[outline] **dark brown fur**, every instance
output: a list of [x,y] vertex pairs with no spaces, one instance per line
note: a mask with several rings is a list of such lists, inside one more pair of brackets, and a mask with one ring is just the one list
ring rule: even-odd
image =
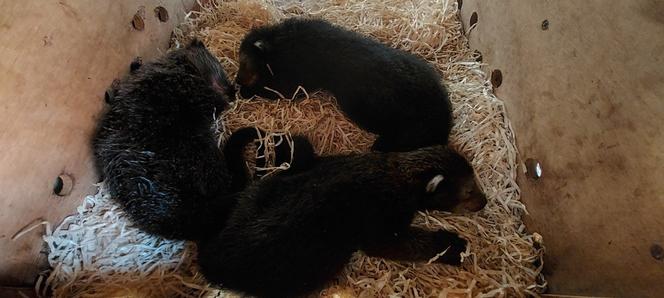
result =
[[119,203],[138,227],[147,231],[167,238],[188,239],[197,239],[219,229],[235,203],[232,198],[224,196],[234,191],[231,187],[232,174],[223,155],[218,148],[212,128],[215,114],[221,113],[227,104],[227,94],[234,93],[220,64],[199,41],[194,41],[183,49],[174,50],[159,60],[132,68],[131,74],[115,85],[112,93],[108,93],[109,108],[103,116],[93,140],[94,155],[100,174],[105,180],[113,199]]

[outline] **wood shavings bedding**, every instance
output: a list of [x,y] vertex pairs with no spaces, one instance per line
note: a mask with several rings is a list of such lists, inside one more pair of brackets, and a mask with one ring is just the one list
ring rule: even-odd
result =
[[[245,1],[225,1],[203,7],[201,11],[191,13],[186,22],[175,31],[174,45],[181,44],[194,37],[199,37],[220,60],[231,77],[237,72],[239,44],[244,34],[253,26],[276,22],[280,19],[296,15],[308,15],[322,18],[373,37],[391,46],[407,50],[428,60],[442,72],[454,107],[455,124],[450,139],[451,145],[471,160],[490,202],[483,211],[469,217],[436,212],[418,214],[414,224],[432,229],[448,229],[459,233],[470,242],[462,268],[421,263],[402,263],[356,254],[331,287],[322,291],[320,296],[349,297],[514,297],[537,296],[547,286],[541,274],[544,249],[539,238],[525,232],[521,217],[527,211],[519,199],[520,194],[516,179],[518,160],[513,131],[507,118],[504,104],[491,93],[491,86],[469,47],[460,22],[456,2],[441,0],[392,0],[266,1],[249,0]],[[37,286],[41,289],[50,286],[58,297],[153,297],[157,296],[222,297],[233,294],[210,288],[196,270],[193,244],[160,239],[133,228],[121,210],[110,201],[102,186],[98,194],[86,198],[78,213],[68,218],[45,239],[49,248],[49,262],[53,268]],[[350,123],[336,107],[333,97],[324,92],[307,93],[300,89],[301,96],[297,101],[238,100],[219,118],[220,145],[232,130],[245,126],[257,126],[268,132],[265,141],[277,135],[288,141],[290,134],[304,134],[311,140],[318,153],[324,155],[368,151],[375,137]],[[274,142],[264,142],[269,157]],[[281,166],[270,163],[271,170]]]

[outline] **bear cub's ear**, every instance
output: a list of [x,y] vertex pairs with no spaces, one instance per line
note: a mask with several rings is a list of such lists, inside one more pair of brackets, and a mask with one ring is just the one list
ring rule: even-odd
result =
[[271,48],[271,47],[269,43],[263,40],[258,40],[253,43],[253,44],[255,48],[264,53],[269,52]]
[[444,176],[439,174],[439,175],[434,176],[428,183],[426,187],[426,191],[427,193],[431,193],[435,192],[439,184],[444,180]]
[[205,48],[205,44],[200,40],[197,38],[195,38],[190,42],[189,47],[194,47]]

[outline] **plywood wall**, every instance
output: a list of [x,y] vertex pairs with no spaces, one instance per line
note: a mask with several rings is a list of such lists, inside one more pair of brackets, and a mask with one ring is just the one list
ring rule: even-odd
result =
[[[194,0],[81,1],[69,0],[38,0],[22,1],[0,0],[0,157],[0,285],[31,284],[44,262],[41,237],[45,228],[41,227],[15,240],[10,239],[23,227],[40,218],[56,225],[65,215],[73,213],[85,195],[94,191],[95,176],[90,155],[89,140],[103,103],[104,91],[114,78],[125,74],[132,59],[137,56],[150,59],[167,49],[170,34],[175,24],[180,23],[193,4]],[[53,182],[62,172],[73,177],[73,191],[67,196],[53,195]],[[153,10],[158,6],[164,7],[170,16],[162,23]],[[142,30],[135,29],[131,21],[137,12],[141,16]]]
[[463,0],[462,13],[467,30],[473,13],[477,13],[477,25],[469,34],[472,47],[480,50],[488,72],[498,69],[502,72],[502,84],[494,92],[507,103],[508,114],[515,130],[521,158],[535,158],[541,162],[544,174],[540,180],[531,180],[522,175],[519,181],[530,215],[526,218],[529,230],[542,233],[547,248],[546,269],[551,293],[635,297],[660,297],[664,291],[664,262],[653,257],[651,250],[664,243],[664,2],[644,0],[528,1],[491,1]]

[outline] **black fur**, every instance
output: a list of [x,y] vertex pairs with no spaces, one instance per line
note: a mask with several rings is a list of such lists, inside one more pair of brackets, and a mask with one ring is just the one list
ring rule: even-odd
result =
[[232,192],[231,183],[232,176],[218,147],[212,128],[215,114],[221,112],[227,104],[227,94],[234,92],[221,66],[200,41],[194,41],[185,48],[173,51],[157,61],[136,67],[130,75],[115,85],[108,98],[109,108],[102,118],[93,141],[94,156],[101,177],[105,178],[111,195],[123,208],[137,226],[147,231],[167,238],[188,239],[197,239],[218,229],[235,204],[232,197],[223,197]]
[[[263,180],[234,195],[239,202],[222,231],[198,243],[198,259],[202,273],[208,280],[225,288],[259,296],[289,297],[306,294],[321,287],[337,274],[347,262],[353,252],[359,249],[370,255],[408,261],[424,261],[449,248],[439,261],[457,266],[460,262],[460,252],[464,251],[466,242],[455,234],[445,231],[427,231],[409,226],[416,211],[426,209],[452,210],[464,200],[480,201],[472,211],[480,210],[487,201],[481,191],[471,198],[463,186],[474,181],[473,170],[464,158],[442,146],[436,146],[405,153],[375,153],[345,156],[308,158],[309,163],[301,163],[297,171],[288,171]],[[445,177],[433,192],[426,192],[427,183],[435,176],[440,174]]]
[[323,20],[292,18],[278,24],[254,29],[244,37],[240,47],[240,68],[236,80],[241,86],[241,96],[248,97],[255,94],[274,99],[276,94],[262,87],[270,87],[289,97],[299,85],[309,89],[326,89],[334,94],[342,110],[355,122],[362,127],[380,136],[372,148],[379,151],[405,151],[437,144],[447,144],[452,122],[451,106],[446,89],[441,83],[441,77],[433,67],[424,60],[404,51],[392,48],[367,37],[331,24]]

